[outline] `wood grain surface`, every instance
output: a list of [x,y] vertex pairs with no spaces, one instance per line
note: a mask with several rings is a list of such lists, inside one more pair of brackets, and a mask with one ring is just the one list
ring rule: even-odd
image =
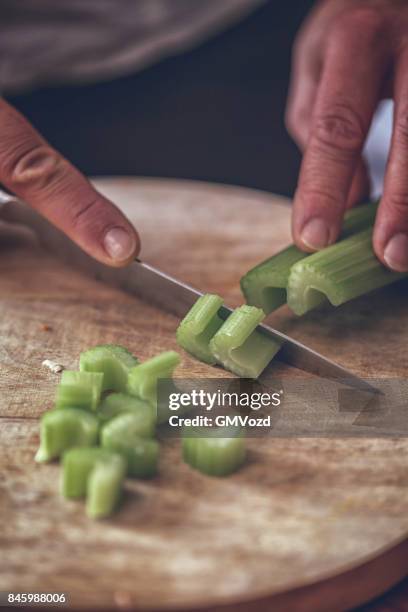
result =
[[[85,278],[26,240],[11,239],[9,230],[3,230],[0,253],[0,590],[66,592],[73,608],[201,609],[262,610],[342,610],[380,593],[405,574],[408,567],[408,441],[404,439],[249,439],[249,457],[244,469],[226,480],[201,476],[182,463],[178,440],[164,441],[159,476],[148,482],[128,481],[123,505],[113,519],[96,523],[86,519],[82,502],[67,502],[59,497],[59,467],[55,464],[37,466],[32,459],[38,443],[38,417],[51,406],[58,377],[40,366],[45,357],[75,368],[80,351],[94,344],[113,342],[126,345],[142,359],[167,349],[177,349],[174,334],[178,320],[125,294]],[[283,200],[271,195],[237,188],[191,183],[134,179],[97,180],[98,187],[124,209],[142,233],[142,259],[206,291],[220,292],[232,306],[241,303],[238,279],[251,266],[288,243],[290,210]],[[299,320],[284,308],[270,318],[270,322],[363,376],[407,376],[408,290],[403,284],[358,300],[335,311],[328,308]],[[177,376],[227,377],[223,371],[198,363],[185,354]],[[287,366],[276,363],[274,373],[297,375]]]

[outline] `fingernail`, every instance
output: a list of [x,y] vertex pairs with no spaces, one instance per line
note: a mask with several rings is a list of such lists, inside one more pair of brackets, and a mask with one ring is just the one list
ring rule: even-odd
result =
[[113,228],[104,236],[104,247],[109,256],[114,260],[119,261],[123,261],[131,257],[135,250],[136,246],[135,238],[125,230],[121,228]]
[[313,250],[319,250],[327,246],[329,242],[329,228],[326,222],[320,218],[312,218],[303,228],[301,234],[301,240],[306,247]]
[[404,272],[408,271],[408,235],[401,233],[397,233],[388,242],[384,251],[384,259],[388,266],[395,271]]

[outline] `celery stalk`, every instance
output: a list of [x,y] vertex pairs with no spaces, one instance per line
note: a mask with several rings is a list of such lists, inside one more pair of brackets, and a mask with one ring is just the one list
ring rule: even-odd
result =
[[209,342],[224,322],[217,314],[219,309],[223,305],[223,300],[218,295],[206,294],[199,298],[181,322],[177,330],[177,340],[179,345],[198,359],[209,364],[214,364],[215,360],[209,348]]
[[96,445],[98,441],[99,423],[97,417],[88,411],[76,408],[62,408],[44,413],[41,419],[40,434],[41,443],[35,457],[36,462],[45,462],[60,457],[63,452],[72,447],[90,447]]
[[260,307],[267,314],[278,308],[286,302],[286,289],[288,276],[292,265],[306,256],[306,254],[298,249],[295,245],[291,245],[270,258],[264,261],[253,268],[242,277],[240,282],[242,292],[246,300],[249,305]]
[[155,440],[149,439],[154,433],[154,423],[150,420],[144,422],[139,417],[137,413],[126,413],[118,416],[111,420],[103,427],[101,435],[101,441],[102,447],[118,452],[126,459],[128,475],[139,478],[146,478],[154,476],[157,472],[158,454],[159,449],[158,444]]
[[94,372],[81,372],[65,370],[62,373],[60,384],[58,385],[55,404],[57,408],[63,408],[67,407],[80,408],[95,410],[99,403],[103,384],[103,374]]
[[141,411],[139,412],[135,411],[118,415],[103,426],[101,436],[102,445],[104,447],[103,440],[120,440],[129,445],[135,438],[150,438],[154,436],[155,430],[155,420],[151,412],[150,413]]
[[132,395],[148,402],[157,410],[157,380],[163,378],[171,378],[175,368],[180,362],[179,354],[173,351],[168,351],[154,357],[130,370],[128,378],[128,393]]
[[182,452],[184,461],[195,469],[207,475],[214,476],[226,476],[234,472],[241,466],[245,459],[246,453],[245,442],[242,431],[238,428],[224,427],[226,428],[208,429],[201,431],[193,431],[188,428],[183,432],[182,445]]
[[118,503],[126,470],[126,461],[120,454],[101,448],[73,448],[64,453],[63,460],[63,468],[62,491],[63,496],[69,498],[77,498],[86,497],[86,512],[92,518],[102,518],[110,515]]
[[260,332],[255,330],[257,326],[265,317],[264,312],[260,309],[247,305],[243,305],[235,310],[227,319],[219,330],[214,336],[210,343],[210,349],[217,361],[227,369],[241,377],[257,378],[262,372],[280,348],[280,343],[265,336]]
[[111,458],[108,462],[98,462],[90,474],[87,488],[86,505],[86,513],[88,517],[96,519],[105,518],[111,515],[117,506],[119,502],[122,490],[122,484],[124,480],[126,461],[118,462],[123,457],[115,454],[115,459]]
[[[291,245],[251,269],[241,280],[241,288],[248,304],[262,308],[267,315],[287,301],[287,285],[290,272],[293,265],[306,258],[308,254],[298,249],[295,245]],[[378,203],[369,203],[352,209],[346,214],[340,236],[340,241],[347,238],[364,229],[374,221]]]
[[123,413],[141,413],[154,419],[155,417],[155,412],[150,403],[133,396],[128,395],[124,393],[109,393],[101,402],[97,410],[97,415],[102,423],[106,422]]
[[376,257],[372,248],[372,227],[311,255],[295,264],[291,270],[288,282],[288,304],[295,314],[302,315],[315,307],[327,299],[332,305],[337,306],[366,293],[387,285],[407,276],[408,274],[393,272],[386,268]]
[[107,344],[96,346],[80,354],[79,367],[80,371],[96,372],[100,372],[104,374],[103,383],[103,390],[126,391],[128,373],[130,369],[138,364],[138,360],[125,348],[118,345]]

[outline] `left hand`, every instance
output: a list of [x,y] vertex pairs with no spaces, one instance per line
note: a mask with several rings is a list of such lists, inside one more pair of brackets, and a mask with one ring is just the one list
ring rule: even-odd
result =
[[293,237],[299,248],[311,252],[333,243],[338,237],[346,208],[367,196],[369,189],[368,176],[362,156],[362,149],[378,102],[385,96],[394,97],[395,113],[392,143],[382,198],[375,223],[373,245],[376,254],[381,261],[393,270],[408,271],[408,2],[404,0],[321,0],[303,25],[295,43],[293,57],[293,71],[286,118],[289,131],[304,151],[304,155],[294,204],[293,219]]

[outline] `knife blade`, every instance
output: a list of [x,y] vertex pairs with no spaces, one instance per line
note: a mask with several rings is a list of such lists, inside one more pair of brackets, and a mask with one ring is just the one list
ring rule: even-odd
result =
[[[40,215],[17,198],[0,190],[0,218],[6,222],[30,227],[34,232],[40,244],[68,264],[97,280],[136,296],[180,318],[184,317],[195,302],[203,293],[197,289],[171,276],[148,264],[137,259],[125,268],[112,268],[95,260],[80,249],[77,245]],[[378,393],[376,388],[347,369],[287,335],[267,325],[261,324],[256,328],[261,333],[283,344],[277,356],[279,360],[304,371],[326,378],[339,381],[363,391]],[[223,306],[220,311],[220,316],[226,319],[233,310],[227,306]]]

